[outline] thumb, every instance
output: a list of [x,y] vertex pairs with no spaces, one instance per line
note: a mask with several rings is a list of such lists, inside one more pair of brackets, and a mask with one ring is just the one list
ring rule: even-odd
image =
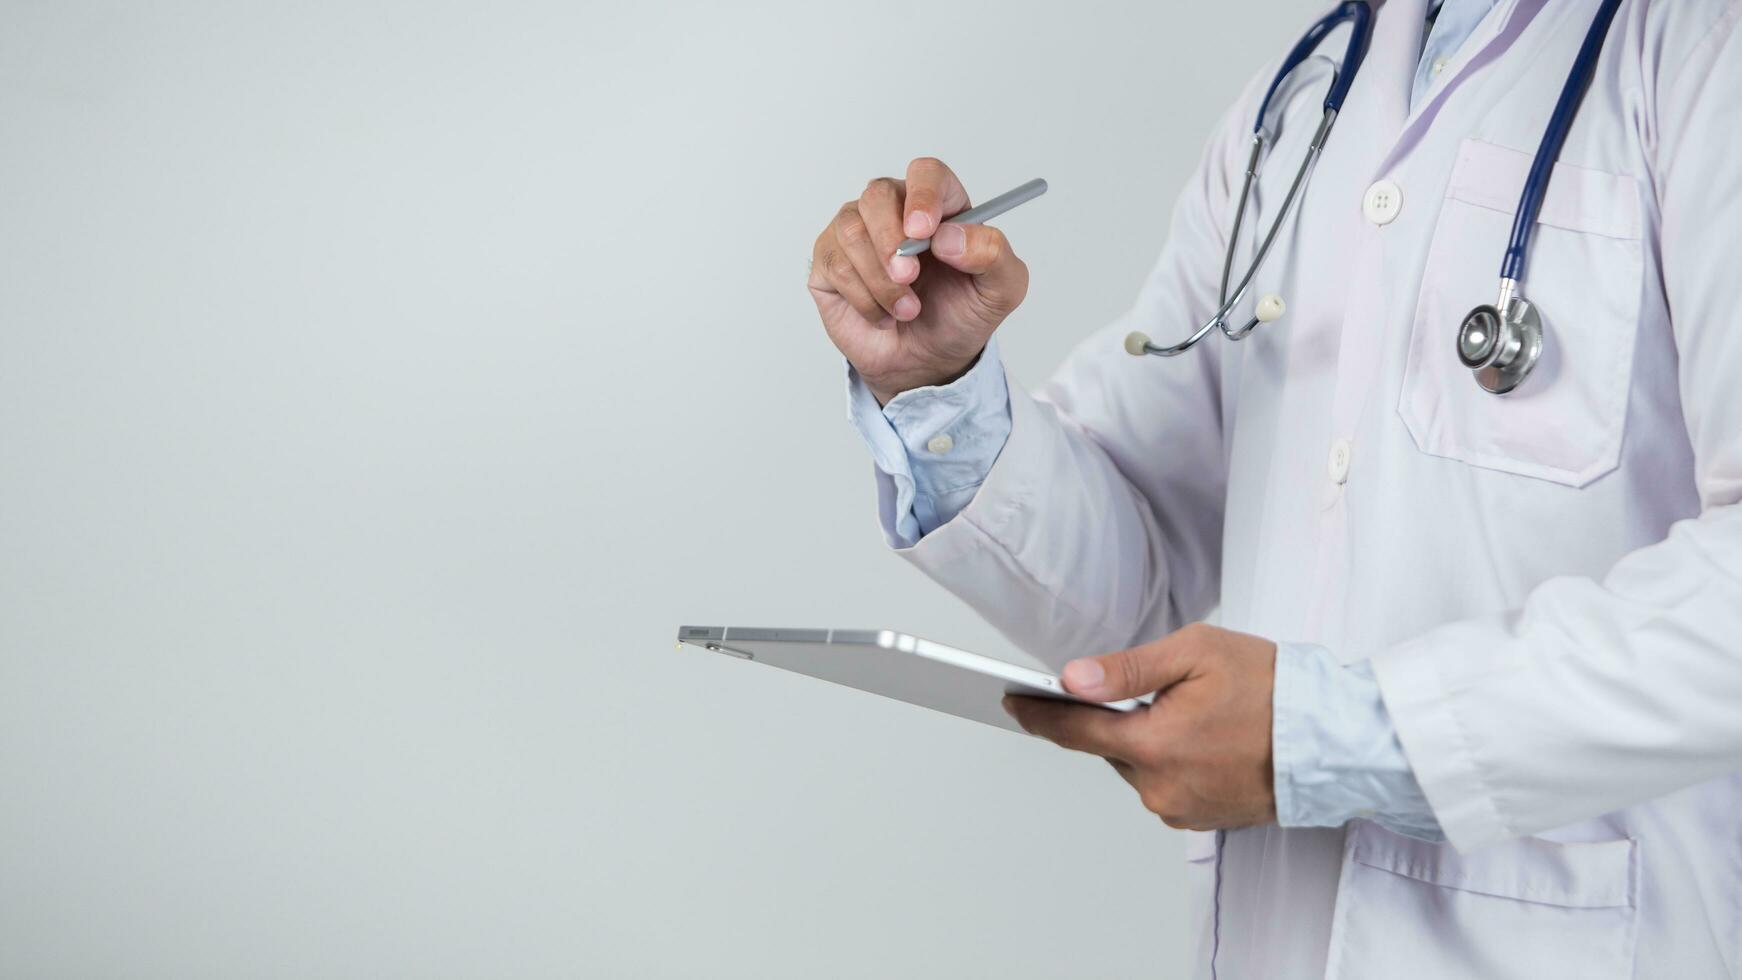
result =
[[984,225],[967,225],[945,222],[931,238],[931,254],[942,263],[971,276],[976,290],[985,302],[1003,315],[1019,306],[1025,296],[1029,279],[1027,266],[1013,251],[1007,239],[999,229]]
[[1192,660],[1189,644],[1179,643],[1171,636],[1150,643],[1112,653],[1070,661],[1061,674],[1068,692],[1082,697],[1102,701],[1111,701],[1151,694],[1181,681],[1189,674]]

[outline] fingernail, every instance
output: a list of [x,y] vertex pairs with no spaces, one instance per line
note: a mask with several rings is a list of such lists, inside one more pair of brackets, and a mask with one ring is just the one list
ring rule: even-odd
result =
[[938,228],[931,238],[931,249],[941,256],[949,258],[959,257],[965,252],[966,238],[964,229],[958,224],[946,223]]
[[896,255],[891,258],[888,265],[888,273],[893,281],[905,283],[910,280],[917,271],[918,265],[918,259],[911,256]]
[[909,294],[900,298],[894,305],[893,312],[896,318],[901,321],[910,321],[918,315],[920,304],[916,297]]
[[914,211],[906,217],[904,226],[906,234],[912,238],[926,238],[931,230],[930,216],[922,211]]
[[1094,659],[1081,659],[1068,663],[1064,669],[1064,678],[1068,687],[1077,691],[1087,691],[1099,688],[1105,677],[1104,668]]

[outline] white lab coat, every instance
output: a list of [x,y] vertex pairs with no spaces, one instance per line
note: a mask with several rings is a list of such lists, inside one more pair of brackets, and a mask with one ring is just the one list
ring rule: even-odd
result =
[[[1226,119],[1177,207],[1163,253],[1129,314],[1087,340],[1036,396],[1011,381],[1013,433],[986,482],[966,510],[902,554],[974,606],[1020,646],[1053,663],[1154,638],[1219,606],[1224,625],[1276,639],[1322,642],[1347,662],[1371,658],[1406,753],[1452,845],[1415,842],[1358,819],[1345,830],[1244,829],[1228,833],[1220,863],[1220,978],[1742,977],[1742,222],[1742,6],[1735,0],[1630,0],[1622,5],[1569,140],[1555,167],[1523,290],[1544,313],[1548,348],[1533,378],[1504,399],[1481,391],[1454,358],[1454,331],[1468,307],[1495,299],[1499,265],[1524,174],[1598,0],[1502,0],[1412,112],[1407,104],[1422,33],[1425,0],[1388,0],[1376,10],[1375,40],[1290,232],[1253,292],[1281,294],[1289,312],[1236,346],[1216,335],[1181,359],[1128,357],[1119,340],[1134,328],[1168,344],[1209,315],[1264,69]],[[1297,72],[1258,201],[1266,224],[1319,116],[1328,61]],[[1201,834],[1187,848],[1197,921],[1196,973],[1209,976],[1215,836]],[[1401,189],[1401,208],[1383,225],[1362,208],[1368,187],[1383,178]]]

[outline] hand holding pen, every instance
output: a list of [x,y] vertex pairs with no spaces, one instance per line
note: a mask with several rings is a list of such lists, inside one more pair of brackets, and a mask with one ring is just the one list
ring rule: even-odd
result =
[[1045,181],[1033,180],[974,209],[959,178],[939,160],[921,157],[908,164],[906,179],[873,178],[858,199],[844,203],[814,242],[808,286],[828,334],[882,404],[908,389],[952,382],[971,367],[997,326],[1020,304],[1026,293],[1029,273],[1000,230],[980,223],[1046,191]]

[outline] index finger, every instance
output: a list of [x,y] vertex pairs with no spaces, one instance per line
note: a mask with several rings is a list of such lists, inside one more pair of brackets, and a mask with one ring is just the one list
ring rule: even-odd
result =
[[953,171],[939,159],[922,156],[911,161],[907,168],[903,226],[906,234],[912,238],[929,239],[943,219],[966,209],[970,205],[967,192]]
[[1004,698],[1004,707],[1026,731],[1071,750],[1091,753],[1110,760],[1127,761],[1133,756],[1131,736],[1122,723],[1132,720],[1124,714],[1097,707],[1071,704],[1051,699],[1011,695]]

